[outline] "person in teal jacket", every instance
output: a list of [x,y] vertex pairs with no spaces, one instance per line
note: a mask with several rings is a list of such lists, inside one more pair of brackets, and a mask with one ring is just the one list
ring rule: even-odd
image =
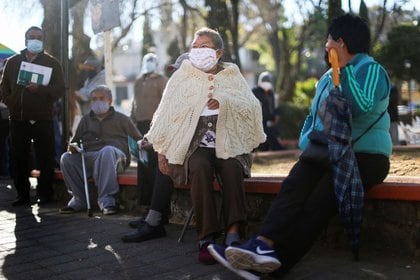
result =
[[[372,129],[370,129],[357,141],[353,147],[354,152],[382,154],[388,157],[391,153],[392,149],[392,143],[389,132],[390,118],[388,113],[383,114],[387,109],[391,84],[390,80],[386,71],[382,66],[366,53],[358,53],[351,57],[347,63],[342,66],[340,73],[340,89],[349,100],[352,110],[352,138],[355,139],[367,128],[379,118]],[[323,130],[323,124],[320,119],[315,117],[321,105],[333,87],[331,69],[322,76],[317,85],[316,89],[316,93],[311,106],[311,110],[304,123],[299,140],[299,149],[304,150],[309,142],[308,135],[312,130]],[[339,56],[340,58],[340,49],[336,47]],[[330,43],[330,45],[335,45],[335,43]],[[330,38],[329,41],[335,42]]]
[[[310,249],[331,218],[338,213],[337,194],[334,189],[332,164],[328,160],[321,162],[313,162],[302,155],[283,182],[281,190],[273,201],[270,209],[258,234],[242,245],[225,247],[215,244],[208,247],[209,251],[218,262],[245,279],[260,279],[262,274],[270,273],[279,276],[288,272]],[[346,14],[334,19],[329,27],[327,41],[325,45],[326,53],[333,47],[337,51],[340,70],[340,81],[339,90],[350,105],[351,116],[351,137],[353,141],[357,140],[352,146],[360,174],[360,178],[365,192],[375,185],[382,182],[389,173],[389,158],[392,147],[389,131],[390,119],[387,110],[391,83],[386,70],[368,54],[370,47],[370,34],[368,25],[358,16]],[[311,106],[311,110],[305,122],[300,135],[299,146],[303,151],[307,148],[309,141],[308,135],[315,130],[324,131],[324,126],[318,112],[324,112],[324,101],[333,89],[332,71],[328,70],[321,78],[316,87],[316,93]]]

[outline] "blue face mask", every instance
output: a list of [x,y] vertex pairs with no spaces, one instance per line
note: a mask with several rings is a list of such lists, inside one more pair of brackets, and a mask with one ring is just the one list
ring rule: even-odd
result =
[[152,61],[147,61],[143,66],[143,73],[147,74],[148,73],[152,73],[156,72],[157,67],[156,62]]
[[27,40],[27,47],[28,51],[32,53],[37,54],[43,51],[43,41],[38,40],[34,39],[35,40]]
[[109,110],[110,106],[108,102],[104,101],[98,101],[100,100],[92,102],[91,103],[91,108],[94,113],[98,115],[106,113]]

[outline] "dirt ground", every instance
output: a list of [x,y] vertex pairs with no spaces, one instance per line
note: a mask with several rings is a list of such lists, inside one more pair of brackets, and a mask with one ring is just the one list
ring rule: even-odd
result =
[[[277,154],[255,153],[252,171],[253,174],[263,174],[282,175],[286,175],[299,157],[299,151],[287,151]],[[420,176],[420,149],[414,149],[412,150],[406,150],[402,151],[400,150],[394,151],[391,157],[391,165],[389,175],[400,176]]]

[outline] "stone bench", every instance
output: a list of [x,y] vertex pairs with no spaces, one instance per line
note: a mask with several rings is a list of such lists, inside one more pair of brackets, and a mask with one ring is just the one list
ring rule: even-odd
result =
[[[370,199],[391,200],[420,201],[420,177],[412,176],[388,176],[383,183],[375,186],[366,194],[366,198]],[[285,176],[269,176],[259,175],[245,179],[245,193],[270,194],[277,194],[281,188],[282,182]],[[137,186],[137,171],[133,168],[129,168],[126,172],[118,176],[118,181],[121,186]],[[63,181],[63,175],[60,170],[56,170],[54,178],[59,181]],[[177,185],[175,189],[189,189],[189,185]],[[214,187],[217,192],[220,188],[215,180]],[[30,174],[34,177],[38,177],[40,175],[34,171]]]
[[[363,220],[362,242],[371,249],[379,250],[388,249],[395,253],[400,253],[420,258],[420,177],[410,176],[388,176],[384,182],[373,187],[366,195]],[[247,196],[247,206],[249,225],[248,232],[256,232],[267,212],[274,196],[280,189],[285,176],[271,176],[256,175],[245,180],[245,189]],[[137,187],[137,171],[135,167],[131,167],[124,173],[119,175],[118,179],[121,189],[119,196],[121,211],[136,215],[140,213],[140,208],[137,203],[138,192]],[[191,206],[189,191],[189,186],[180,185],[175,187],[172,199],[172,214],[171,222],[181,224],[185,221]],[[328,244],[346,244],[346,239],[343,228],[337,216],[329,225],[322,239]],[[55,193],[57,199],[67,202],[70,197],[63,186],[63,175],[58,169],[55,173]],[[219,188],[215,180],[214,186],[216,193]],[[95,202],[95,191],[91,197]],[[95,207],[96,203],[91,203]]]

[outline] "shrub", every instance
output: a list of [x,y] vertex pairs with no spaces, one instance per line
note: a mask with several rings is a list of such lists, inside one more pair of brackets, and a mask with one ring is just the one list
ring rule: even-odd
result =
[[279,123],[277,127],[281,139],[290,139],[294,140],[299,138],[300,132],[307,114],[308,114],[309,110],[309,106],[303,106],[290,103],[281,103],[276,110],[276,112],[280,119]]

